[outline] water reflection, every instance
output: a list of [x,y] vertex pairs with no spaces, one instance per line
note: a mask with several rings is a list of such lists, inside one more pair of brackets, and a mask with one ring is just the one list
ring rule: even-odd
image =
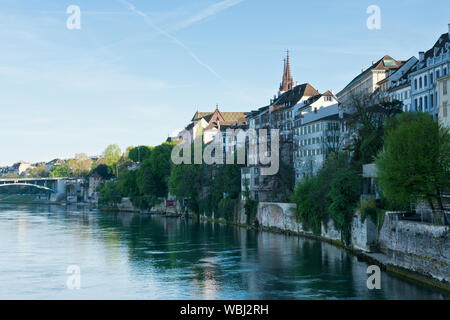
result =
[[[101,213],[78,207],[65,208],[53,206],[24,206],[0,205],[0,298],[46,299],[50,298],[65,299],[310,299],[443,299],[443,293],[382,273],[382,290],[371,291],[366,288],[367,265],[346,252],[331,245],[312,240],[209,223],[196,224],[188,220],[118,213]],[[82,289],[74,291],[65,288],[66,269],[69,264],[79,265],[82,273]]]

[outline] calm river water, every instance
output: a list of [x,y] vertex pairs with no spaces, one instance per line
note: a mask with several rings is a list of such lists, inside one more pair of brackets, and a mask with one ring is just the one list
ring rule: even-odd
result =
[[[53,206],[25,206],[0,204],[0,299],[438,299],[449,298],[438,291],[382,273],[382,289],[370,291],[366,285],[368,263],[360,262],[346,251],[318,241],[209,223],[196,224],[191,221],[153,216],[142,216],[130,214],[105,213]],[[80,271],[80,289],[68,289],[68,266],[78,266]]]

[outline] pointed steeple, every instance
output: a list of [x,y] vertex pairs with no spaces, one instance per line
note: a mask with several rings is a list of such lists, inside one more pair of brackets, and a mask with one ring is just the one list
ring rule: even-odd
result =
[[282,82],[280,86],[280,93],[282,93],[291,90],[293,87],[294,83],[293,79],[291,75],[290,66],[289,56],[289,52],[287,49],[287,56],[285,60],[284,58],[284,66]]

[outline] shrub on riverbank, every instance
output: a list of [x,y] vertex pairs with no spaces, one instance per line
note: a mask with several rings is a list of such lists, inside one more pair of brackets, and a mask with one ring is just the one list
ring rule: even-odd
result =
[[350,160],[348,154],[342,153],[329,155],[322,169],[315,176],[307,177],[297,184],[291,201],[297,204],[297,208],[295,214],[297,221],[301,222],[302,226],[305,231],[311,231],[315,234],[320,234],[322,225],[326,223],[330,217],[332,218],[336,229],[340,231],[344,238],[348,237],[352,214],[355,207],[359,199],[360,191],[360,179],[358,173],[350,168]]

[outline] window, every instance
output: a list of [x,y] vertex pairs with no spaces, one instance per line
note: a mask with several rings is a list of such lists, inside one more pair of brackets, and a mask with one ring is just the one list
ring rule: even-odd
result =
[[424,87],[427,87],[427,75],[425,75],[424,78]]
[[426,95],[424,98],[424,106],[425,110],[428,110],[428,98]]
[[443,105],[443,117],[446,118],[447,118],[447,102],[444,102]]
[[414,101],[415,108],[417,111],[418,107],[418,101],[416,98]]
[[433,73],[430,73],[429,77],[430,75],[430,84],[433,84]]
[[433,96],[431,93],[430,98],[430,107],[432,108],[434,106],[433,101]]
[[436,81],[438,79],[440,75],[440,71],[438,69],[436,72]]
[[415,79],[414,82],[414,89],[417,90],[417,79]]
[[419,80],[419,89],[423,88],[422,87],[422,77],[420,77]]
[[447,95],[447,80],[444,80],[443,83],[443,94],[446,95]]

